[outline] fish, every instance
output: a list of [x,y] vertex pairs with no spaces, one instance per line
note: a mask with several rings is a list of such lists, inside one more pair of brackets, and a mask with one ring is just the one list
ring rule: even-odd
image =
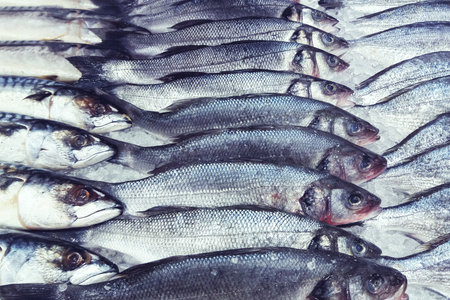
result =
[[450,145],[445,145],[431,150],[415,157],[408,162],[389,168],[382,174],[375,179],[360,185],[365,189],[372,192],[377,195],[384,193],[383,199],[384,203],[391,203],[400,204],[405,201],[408,197],[427,189],[441,185],[450,181],[450,175],[448,171],[450,164],[449,153],[450,155]]
[[0,168],[0,198],[2,205],[0,225],[6,227],[26,230],[49,229],[60,229],[89,226],[117,217],[122,213],[123,207],[121,203],[112,197],[96,189],[60,175],[51,174],[45,171],[31,170],[23,167],[2,164]]
[[332,0],[319,0],[318,3],[320,7],[327,9],[335,9],[339,10],[346,9],[350,9],[367,14],[372,13],[383,11],[388,9],[405,5],[410,4],[424,2],[428,2],[428,0],[393,0],[395,1],[387,0]]
[[355,106],[349,109],[351,113],[366,120],[375,126],[380,130],[380,136],[384,138],[383,143],[384,150],[395,146],[413,132],[422,126],[433,120],[441,114],[446,113],[450,111],[450,100],[449,96],[450,90],[450,76],[446,76],[428,81],[399,92],[384,102],[369,106]]
[[[42,6],[49,7],[70,8],[74,9],[93,10],[100,7],[94,3],[98,1],[82,0],[62,0],[64,1],[56,0],[58,1],[52,0],[42,0],[38,1],[32,0],[21,0],[20,6],[25,7],[31,7],[35,8],[36,7],[40,8]],[[18,3],[13,0],[1,0],[1,7],[17,7]]]
[[416,156],[436,147],[450,144],[450,112],[437,117],[436,119],[422,126],[408,136],[400,143],[392,148],[388,149],[383,155],[387,160],[389,168],[408,161]]
[[95,133],[105,133],[118,130],[122,130],[131,127],[132,123],[131,119],[118,108],[113,106],[100,96],[93,93],[78,89],[70,85],[47,80],[26,77],[0,76],[0,111],[5,112],[27,115],[35,118],[46,119],[63,123]]
[[56,283],[61,283],[79,285],[90,284],[107,280],[118,273],[118,268],[110,261],[96,254],[76,245],[65,242],[28,233],[11,230],[1,229],[0,232],[1,262],[0,267],[0,285],[26,283],[43,283],[47,284]]
[[337,83],[291,72],[266,71],[262,70],[248,70],[242,71],[223,72],[216,74],[175,74],[165,78],[164,83],[149,85],[133,85],[129,84],[107,85],[100,87],[105,91],[118,97],[144,110],[159,111],[180,100],[196,98],[227,97],[251,94],[286,94],[317,99],[341,107],[349,107],[354,105],[353,101],[348,100],[353,92],[350,88]]
[[397,27],[373,34],[365,36],[356,40],[349,41],[350,45],[350,50],[345,53],[342,58],[358,56],[366,58],[372,64],[377,64],[376,70],[380,70],[405,60],[432,52],[441,51],[450,51],[450,22],[420,22],[416,23]]
[[126,270],[115,280],[86,286],[29,284],[0,286],[0,296],[4,299],[125,299],[196,299],[200,297],[206,299],[318,299],[330,295],[355,299],[392,299],[407,300],[405,292],[408,279],[397,270],[342,254],[320,251],[311,251],[283,248],[264,248],[262,249],[242,249],[198,255],[177,257],[143,265]]
[[408,87],[437,78],[450,75],[450,52],[444,51],[439,52],[434,52],[419,56],[399,63],[389,67],[372,76],[366,80],[362,82],[357,86],[351,99],[359,105],[371,105],[384,101],[393,94]]
[[335,74],[347,68],[348,64],[339,58],[322,50],[308,46],[290,42],[255,41],[251,42],[238,42],[216,46],[197,46],[181,48],[156,58],[135,60],[125,59],[112,59],[105,57],[93,57],[79,56],[67,58],[69,62],[83,74],[82,80],[93,86],[98,81],[107,81],[114,84],[126,83],[137,84],[151,84],[163,82],[159,79],[172,73],[193,72],[202,72],[211,73],[247,69],[265,69],[277,71],[289,71],[319,77],[331,77]]
[[139,126],[164,138],[171,138],[186,134],[191,134],[208,130],[246,127],[267,125],[274,126],[283,125],[302,126],[316,129],[334,134],[361,146],[377,141],[379,138],[377,129],[367,122],[348,113],[330,104],[308,98],[303,98],[287,95],[256,95],[226,98],[195,99],[188,101],[180,101],[167,108],[161,113],[144,111],[134,106],[125,104],[119,105],[135,121],[135,125]]
[[115,149],[109,145],[102,142],[100,138],[80,129],[71,127],[58,123],[46,120],[35,119],[23,115],[4,113],[0,113],[0,152],[8,154],[2,156],[1,160],[7,163],[20,164],[30,167],[59,170],[78,168],[85,167],[110,158],[115,154]]
[[133,58],[145,58],[157,55],[168,51],[170,48],[191,45],[205,45],[212,46],[239,41],[262,40],[293,42],[313,46],[328,52],[342,54],[348,47],[348,43],[343,39],[332,34],[308,25],[281,19],[271,18],[240,18],[242,19],[223,20],[213,21],[207,20],[183,26],[177,26],[177,30],[169,32],[156,34],[144,34],[132,32],[113,32],[111,31],[106,33],[106,40],[115,40],[120,42],[127,50]]
[[307,168],[254,162],[222,162],[218,163],[200,163],[177,166],[168,166],[155,170],[148,178],[118,183],[108,183],[88,180],[86,184],[98,189],[122,202],[125,207],[125,215],[140,215],[149,209],[166,206],[213,207],[243,205],[262,205],[293,213],[307,215],[316,219],[332,224],[350,223],[376,215],[379,211],[380,199],[355,185],[341,180],[324,172],[313,170]]
[[153,33],[175,30],[173,26],[184,22],[188,23],[194,20],[213,20],[234,19],[246,17],[268,17],[285,19],[310,25],[326,31],[337,31],[334,25],[338,23],[338,20],[323,12],[301,4],[288,0],[258,0],[254,1],[244,0],[229,0],[225,2],[218,0],[198,0],[192,1],[188,0],[162,6],[160,10],[153,7],[143,6],[132,7],[127,13],[125,20],[127,22],[146,29]]
[[395,7],[379,12],[361,17],[351,23],[354,23],[354,28],[362,34],[360,35],[366,35],[371,34],[400,26],[421,22],[432,21],[440,21],[444,22],[449,20],[448,15],[450,8],[448,1],[424,1],[422,2],[412,3],[397,7]]
[[382,211],[375,217],[364,221],[361,225],[354,226],[354,228],[349,228],[351,232],[368,240],[378,232],[399,233],[422,244],[430,242],[449,233],[450,229],[449,220],[450,222],[450,207],[449,203],[450,195],[450,184],[446,183],[445,184],[420,192],[409,197],[401,204],[389,207],[384,207]]
[[340,178],[353,183],[360,183],[376,177],[386,169],[386,161],[383,157],[329,133],[309,128],[288,126],[270,127],[263,126],[253,128],[218,130],[208,131],[180,137],[170,144],[151,147],[142,147],[130,144],[116,143],[117,153],[109,162],[129,167],[142,172],[148,172],[165,165],[199,162],[210,162],[240,160],[248,159],[280,164],[294,164],[325,171]]

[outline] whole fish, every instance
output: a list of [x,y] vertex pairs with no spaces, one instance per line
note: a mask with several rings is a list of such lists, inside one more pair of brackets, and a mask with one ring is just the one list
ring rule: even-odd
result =
[[81,230],[63,230],[38,233],[75,243],[91,249],[106,248],[105,254],[113,250],[132,258],[129,264],[144,263],[178,255],[186,255],[241,248],[251,248],[271,246],[278,247],[287,247],[299,249],[317,249],[343,253],[360,257],[377,257],[382,253],[375,245],[366,242],[344,230],[327,225],[310,218],[256,207],[248,208],[233,208],[207,209],[182,209],[178,211],[162,212],[145,217],[115,219],[103,224]]
[[355,183],[360,183],[375,177],[382,173],[386,166],[386,159],[366,149],[362,148],[334,135],[325,132],[303,127],[285,127],[271,128],[263,127],[259,128],[220,130],[196,134],[178,139],[172,144],[153,147],[142,147],[129,144],[116,143],[115,147],[119,149],[117,153],[111,161],[141,171],[150,171],[157,167],[175,163],[224,161],[249,159],[254,160],[263,160],[270,163],[288,163],[323,170],[342,179]]
[[413,132],[422,126],[431,121],[441,114],[450,112],[450,76],[446,76],[428,81],[393,95],[393,97],[384,102],[369,106],[356,106],[348,110],[353,114],[362,118],[370,122],[380,130],[380,136],[384,137],[383,145],[386,149],[394,146],[400,142]]
[[119,278],[111,281],[87,286],[67,285],[63,286],[56,284],[51,285],[33,284],[0,286],[0,296],[4,299],[159,299],[319,299],[329,295],[354,299],[407,299],[405,292],[407,280],[401,273],[394,269],[378,265],[372,262],[341,254],[324,251],[309,251],[285,248],[238,250],[172,258],[131,268],[121,273]]
[[387,169],[384,173],[375,179],[362,185],[366,189],[374,193],[383,197],[384,203],[389,203],[393,205],[402,203],[410,196],[421,191],[450,182],[450,174],[448,171],[450,167],[450,146],[446,145],[417,156],[410,161]]
[[111,32],[106,35],[106,39],[118,40],[134,58],[145,58],[157,55],[167,51],[172,47],[192,45],[206,45],[211,46],[229,43],[238,41],[261,40],[292,42],[308,45],[330,52],[342,54],[348,46],[348,43],[343,39],[308,25],[281,19],[269,18],[244,18],[239,19],[212,21],[205,21],[194,24],[182,26],[177,26],[177,31],[155,34],[142,34],[131,32]]
[[137,215],[154,207],[171,206],[211,207],[242,205],[263,205],[293,213],[307,215],[322,221],[332,224],[348,223],[371,217],[379,212],[380,199],[352,184],[345,182],[326,173],[301,167],[281,166],[263,163],[245,162],[232,162],[230,163],[201,163],[175,167],[159,169],[150,177],[134,181],[120,183],[88,182],[87,183],[115,197],[125,205],[127,214]]
[[92,84],[96,81],[107,81],[113,83],[151,84],[161,82],[160,78],[172,73],[187,72],[204,72],[211,73],[247,69],[265,69],[277,71],[289,71],[319,77],[328,77],[347,68],[348,64],[339,58],[322,50],[308,46],[295,43],[264,41],[256,41],[252,42],[239,42],[216,46],[196,46],[201,47],[190,51],[188,46],[185,51],[169,53],[159,58],[135,60],[122,60],[103,57],[72,57],[68,59],[73,65],[81,71],[88,84]]
[[121,214],[123,208],[120,202],[98,190],[73,180],[61,176],[35,170],[31,171],[23,168],[15,168],[14,166],[2,165],[0,171],[0,200],[2,205],[0,225],[5,227],[31,230],[36,229],[57,229],[88,226],[108,220]]
[[165,32],[173,30],[172,26],[183,22],[188,23],[193,20],[214,20],[233,19],[247,17],[265,17],[280,18],[300,22],[328,31],[337,31],[333,26],[339,22],[334,18],[321,11],[313,9],[307,6],[299,4],[289,0],[229,0],[225,2],[220,0],[187,0],[172,4],[168,4],[157,10],[151,7],[143,6],[133,8],[128,12],[129,17],[124,19],[128,22],[147,29],[152,32]]
[[165,83],[149,85],[116,85],[102,88],[122,99],[145,110],[158,111],[180,100],[186,99],[212,97],[227,97],[251,94],[271,94],[275,93],[282,94],[288,94],[316,99],[336,105],[340,107],[353,106],[353,102],[347,100],[353,91],[345,86],[332,82],[305,75],[289,72],[251,70],[249,71],[239,71],[210,74],[183,74],[171,75]]
[[[37,1],[33,0],[20,0],[20,6],[25,7],[37,7],[39,8],[43,6],[50,7],[70,8],[77,9],[81,9],[92,10],[98,8],[97,4],[93,3],[98,1],[84,0],[41,0]],[[0,5],[3,7],[17,7],[19,3],[13,0],[1,0]]]
[[399,63],[379,72],[368,79],[360,83],[357,87],[352,98],[357,104],[364,105],[370,105],[383,101],[396,92],[413,85],[433,79],[450,75],[450,52],[434,52],[428,54],[422,55]]
[[318,3],[321,7],[328,9],[350,9],[358,11],[365,13],[373,13],[383,11],[390,8],[402,6],[408,4],[424,2],[428,0],[319,0]]
[[0,232],[0,246],[2,250],[2,254],[0,268],[0,285],[23,283],[43,283],[48,284],[55,283],[90,284],[106,280],[117,274],[118,271],[116,266],[106,259],[83,248],[69,243],[23,232],[2,229]]
[[32,167],[52,169],[64,169],[81,168],[107,159],[111,157],[115,154],[115,148],[103,142],[97,137],[89,134],[83,130],[70,127],[52,121],[35,119],[21,115],[0,113],[0,152],[3,153],[1,160],[8,163],[20,164]]
[[428,242],[445,235],[450,232],[450,206],[449,202],[450,196],[450,184],[445,184],[411,196],[406,199],[407,202],[396,206],[383,208],[380,214],[371,219],[367,220],[361,225],[354,226],[350,231],[370,241],[377,231],[388,232],[398,232],[421,243]]
[[350,42],[352,48],[342,56],[344,58],[358,55],[363,57],[373,64],[377,64],[379,69],[385,68],[400,62],[414,57],[432,52],[441,51],[450,51],[450,22],[420,22],[390,29],[360,38]]
[[136,121],[136,125],[162,136],[171,138],[184,134],[190,134],[208,130],[246,127],[268,125],[275,126],[284,125],[301,126],[313,128],[334,134],[361,146],[371,143],[379,139],[378,130],[368,123],[330,104],[308,98],[303,98],[287,95],[254,95],[248,96],[225,98],[195,99],[188,101],[179,102],[165,109],[163,113],[143,111],[131,105],[123,104],[122,108],[132,119]]
[[383,155],[387,160],[389,168],[405,162],[412,158],[433,148],[450,144],[450,113],[447,113],[440,116],[436,119],[424,125],[412,133],[400,143],[387,151]]
[[359,18],[353,22],[355,29],[363,35],[371,34],[400,26],[421,22],[432,21],[443,21],[441,22],[449,21],[450,3],[447,1],[433,1],[428,1],[412,3],[398,7],[391,8],[387,10],[364,16]]
[[131,121],[129,117],[121,112],[121,109],[111,105],[104,99],[98,95],[75,88],[69,85],[46,80],[24,77],[15,77],[5,76],[0,78],[0,111],[4,112],[28,115],[37,118],[52,120],[90,131],[96,133],[104,133],[127,128],[131,126]]

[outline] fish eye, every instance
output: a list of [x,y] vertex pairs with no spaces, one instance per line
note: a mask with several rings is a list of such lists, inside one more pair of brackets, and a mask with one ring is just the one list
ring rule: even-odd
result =
[[361,131],[362,129],[362,125],[358,122],[353,122],[349,124],[347,128],[347,131],[349,135],[355,135]]
[[367,282],[367,289],[371,294],[375,294],[379,293],[384,282],[384,280],[382,276],[376,273],[372,274],[371,274]]
[[99,116],[105,113],[107,110],[105,106],[106,105],[100,104],[96,104],[94,107],[93,112],[94,116]]
[[330,67],[334,68],[335,67],[339,64],[339,62],[338,58],[332,55],[329,55],[327,58],[327,63]]
[[91,194],[90,193],[87,189],[83,188],[80,188],[76,190],[75,191],[73,194],[73,203],[76,205],[83,205],[88,202],[89,202]]
[[63,254],[63,256],[62,263],[64,268],[67,270],[73,270],[77,268],[83,264],[89,262],[89,256],[86,252],[84,255],[78,251],[72,249],[67,251]]
[[351,197],[348,198],[348,202],[351,206],[355,206],[361,204],[362,200],[362,195],[359,194],[359,193],[355,193],[349,196]]
[[325,45],[329,45],[333,43],[334,43],[335,40],[333,36],[327,33],[323,33],[325,34],[322,34],[322,41]]
[[74,136],[73,136],[70,141],[70,145],[74,148],[78,150],[87,145],[88,139],[85,135],[79,134]]
[[372,166],[371,159],[369,157],[365,156],[361,159],[361,161],[359,165],[359,169],[362,171],[368,171],[371,167]]
[[311,15],[314,21],[315,21],[319,22],[324,20],[325,18],[323,13],[319,11],[315,10],[314,9],[311,13]]
[[367,249],[363,242],[359,241],[358,241],[352,245],[352,253],[356,256],[360,256],[364,255],[367,250]]
[[333,95],[337,90],[337,85],[333,83],[326,83],[325,86],[324,90],[326,95]]

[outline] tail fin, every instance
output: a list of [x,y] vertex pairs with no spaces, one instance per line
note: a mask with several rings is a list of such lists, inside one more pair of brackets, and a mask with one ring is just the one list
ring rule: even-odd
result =
[[63,294],[58,292],[59,287],[63,284],[14,284],[8,285],[0,286],[0,298],[5,300],[14,299],[41,300],[62,299],[66,299]]
[[100,14],[110,15],[114,16],[123,17],[127,17],[132,11],[135,6],[138,6],[137,0],[111,0],[107,1],[101,0],[92,0],[93,3],[99,7],[95,11]]
[[82,77],[77,84],[77,86],[87,87],[89,88],[101,86],[108,84],[110,84],[104,75],[103,70],[103,66],[108,60],[108,58],[93,56],[88,57],[82,56],[75,56],[67,58],[68,61],[82,73]]

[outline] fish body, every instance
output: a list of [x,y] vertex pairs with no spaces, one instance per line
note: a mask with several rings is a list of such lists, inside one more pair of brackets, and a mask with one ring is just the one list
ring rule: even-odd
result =
[[130,60],[111,59],[100,57],[72,57],[68,60],[82,72],[87,81],[92,85],[92,80],[107,81],[112,83],[151,84],[161,82],[160,78],[173,73],[192,72],[201,72],[212,73],[248,69],[264,69],[278,71],[289,71],[318,77],[332,75],[347,68],[348,64],[337,57],[322,50],[308,46],[290,42],[256,41],[252,42],[239,42],[216,46],[201,47],[197,49],[186,48],[186,51],[166,55],[162,57],[150,59]]
[[223,97],[252,94],[288,94],[316,99],[342,107],[347,106],[352,106],[353,102],[347,100],[352,93],[351,89],[342,85],[332,82],[305,75],[289,72],[263,71],[256,70],[252,71],[240,71],[215,74],[205,74],[189,76],[178,76],[165,83],[149,85],[117,85],[106,87],[104,89],[122,99],[144,110],[159,111],[180,100],[196,98]]
[[[91,10],[99,7],[93,1],[87,0],[66,0],[62,1],[56,0],[42,0],[38,1],[30,0],[23,0],[20,2],[20,6],[25,7],[58,7],[63,8],[82,9]],[[2,0],[0,4],[3,7],[17,7],[18,5],[17,1],[11,0]]]
[[130,118],[122,113],[115,107],[109,104],[106,100],[99,96],[68,85],[51,81],[25,77],[12,77],[6,76],[0,78],[0,111],[4,112],[28,115],[35,118],[46,119],[63,123],[95,133],[103,133],[127,128],[131,126],[131,122]]
[[385,100],[394,93],[411,86],[433,79],[450,75],[450,52],[435,52],[419,56],[396,64],[376,74],[359,84],[355,90],[352,100],[361,105],[372,105]]
[[91,135],[83,130],[70,127],[50,121],[35,119],[21,115],[14,114],[0,113],[0,145],[1,153],[7,153],[7,155],[3,155],[1,159],[7,163],[20,164],[31,167],[57,170],[64,169],[81,168],[107,159],[113,156],[115,152],[114,148],[102,142],[98,137]]
[[177,257],[144,265],[124,271],[119,278],[109,282],[83,286],[67,285],[64,289],[59,285],[13,285],[0,287],[0,296],[5,300],[20,297],[30,299],[93,299],[252,299],[307,299],[326,294],[350,295],[359,299],[380,299],[380,295],[385,299],[405,299],[406,278],[396,270],[345,255],[322,251],[309,251],[284,248],[270,248],[270,249],[236,250],[220,253],[203,254],[195,256]]
[[337,10],[346,9],[350,9],[366,14],[374,13],[382,11],[388,9],[405,5],[410,4],[424,2],[429,2],[426,0],[393,0],[395,1],[387,0],[371,0],[367,1],[363,0],[319,0],[318,3],[321,7],[328,9],[339,9]]
[[118,271],[116,266],[106,259],[83,248],[69,243],[21,232],[2,229],[0,233],[0,242],[2,253],[0,268],[0,284],[37,283],[43,283],[47,284],[56,283],[89,284],[106,280],[117,274]]

